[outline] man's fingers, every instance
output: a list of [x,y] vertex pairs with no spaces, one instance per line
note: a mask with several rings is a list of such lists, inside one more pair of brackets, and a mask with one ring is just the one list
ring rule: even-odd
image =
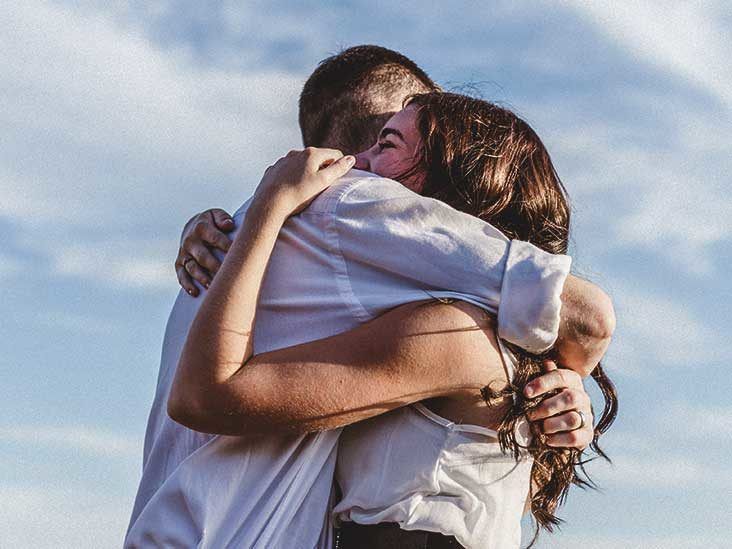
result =
[[545,400],[526,414],[530,421],[535,421],[553,416],[573,410],[586,410],[590,409],[590,404],[589,397],[586,392],[574,389],[564,389],[560,393]]
[[204,283],[196,275],[193,271],[192,266],[197,263],[199,267],[211,273],[217,272],[220,267],[220,262],[213,254],[210,249],[198,240],[193,240],[184,242],[183,249],[195,261],[188,261],[186,265],[186,269],[197,281]]
[[198,297],[199,291],[192,279],[188,273],[182,265],[178,265],[176,268],[176,272],[179,283],[184,290],[190,295],[194,297]]
[[578,430],[548,435],[546,438],[547,445],[554,447],[564,447],[582,449],[586,448],[591,443],[593,436],[592,430],[583,428]]
[[196,281],[200,283],[203,287],[208,288],[211,282],[211,278],[207,271],[205,271],[195,260],[191,260],[186,262],[185,269],[192,278]]
[[524,389],[524,394],[528,397],[536,397],[554,390],[567,387],[582,388],[582,382],[581,378],[576,372],[566,369],[558,369],[549,372],[527,383]]
[[229,214],[225,211],[221,209],[215,208],[217,209],[211,209],[210,213],[216,226],[222,231],[229,232],[233,230],[235,226],[233,220]]
[[[582,418],[577,411],[572,410],[568,412],[552,417],[543,420],[541,428],[542,432],[546,434],[552,434],[567,431],[573,431],[579,429],[582,425]],[[589,418],[584,419],[587,422]]]
[[[214,225],[208,225],[202,229],[199,235],[204,244],[220,249],[224,252],[228,251],[232,241],[221,231]],[[211,269],[208,265],[202,263],[206,268]],[[216,260],[217,264],[218,260]]]
[[355,164],[355,157],[351,155],[344,156],[336,160],[328,166],[320,171],[321,176],[325,177],[329,183],[333,182],[347,173]]

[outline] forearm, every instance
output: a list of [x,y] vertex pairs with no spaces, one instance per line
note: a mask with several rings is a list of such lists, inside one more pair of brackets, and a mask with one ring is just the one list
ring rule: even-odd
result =
[[554,351],[558,363],[577,372],[584,377],[588,376],[603,357],[610,343],[615,327],[615,316],[612,302],[607,294],[592,283],[570,275],[566,280],[561,297],[562,302],[559,332]]
[[332,337],[257,355],[223,384],[219,385],[206,404],[174,418],[192,429],[205,432],[232,435],[250,435],[275,432],[302,433],[341,427],[423,399],[459,393],[478,394],[481,387],[502,379],[503,367],[491,324],[481,325],[478,313],[467,314],[459,306],[437,305],[430,307],[409,304],[395,309],[350,331]]
[[253,355],[253,330],[258,298],[266,267],[280,229],[287,216],[267,203],[261,201],[253,203],[244,220],[240,235],[233,244],[215,280],[207,293],[190,329],[179,363],[169,401],[169,410],[176,415],[186,414],[206,405],[208,400],[214,399],[227,382]]

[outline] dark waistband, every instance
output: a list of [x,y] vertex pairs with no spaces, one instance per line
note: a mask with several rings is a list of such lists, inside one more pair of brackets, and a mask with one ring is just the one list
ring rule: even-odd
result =
[[403,530],[395,523],[382,523],[374,525],[363,525],[352,522],[343,522],[336,532],[336,549],[458,549],[463,548],[453,536],[447,536],[439,533],[423,531]]

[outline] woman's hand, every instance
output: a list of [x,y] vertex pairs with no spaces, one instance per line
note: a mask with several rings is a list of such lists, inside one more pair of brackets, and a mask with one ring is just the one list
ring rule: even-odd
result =
[[[302,151],[291,151],[267,170],[255,194],[258,199],[279,202],[276,206],[291,210],[285,215],[291,215],[302,210],[321,192],[351,168],[356,158],[349,156],[344,157],[338,150],[309,148]],[[213,253],[214,248],[226,253],[232,243],[225,233],[231,232],[235,225],[230,215],[222,209],[210,209],[194,216],[187,223],[181,236],[181,243],[175,262],[176,273],[180,285],[193,297],[200,295],[194,280],[207,289],[222,264]]]
[[584,388],[580,375],[572,370],[566,369],[559,369],[554,361],[546,360],[545,365],[547,373],[533,380],[525,386],[524,392],[527,397],[534,398],[557,390],[555,395],[547,398],[527,414],[529,421],[546,436],[548,446],[577,448],[583,450],[592,442],[594,434],[591,400]]
[[242,368],[253,356],[253,337],[258,299],[268,263],[283,224],[289,216],[302,210],[321,192],[351,168],[354,162],[353,157],[345,157],[338,151],[323,149],[308,149],[304,151],[293,151],[267,170],[244,217],[240,231],[232,244],[215,281],[211,286],[194,318],[181,354],[168,401],[168,413],[175,420],[199,430],[206,430],[208,412],[215,404],[228,406],[235,402],[237,393],[237,381],[247,368]]
[[355,163],[355,156],[344,156],[339,150],[309,147],[301,151],[292,151],[267,169],[254,195],[254,201],[262,203],[287,217],[298,213],[306,208],[314,198],[348,171]]
[[192,281],[196,281],[204,287],[208,287],[219,268],[221,264],[212,251],[217,248],[226,254],[232,242],[226,234],[234,229],[235,225],[230,215],[222,209],[209,209],[194,216],[187,222],[182,233],[179,250],[175,262],[175,267],[178,280],[181,286],[186,292],[195,297],[199,294],[199,289]]

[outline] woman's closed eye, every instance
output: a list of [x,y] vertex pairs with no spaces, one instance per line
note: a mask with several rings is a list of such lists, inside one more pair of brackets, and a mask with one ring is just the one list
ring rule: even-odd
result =
[[395,144],[389,141],[381,141],[383,142],[378,142],[377,145],[378,146],[380,151],[382,151],[387,148],[396,148]]

